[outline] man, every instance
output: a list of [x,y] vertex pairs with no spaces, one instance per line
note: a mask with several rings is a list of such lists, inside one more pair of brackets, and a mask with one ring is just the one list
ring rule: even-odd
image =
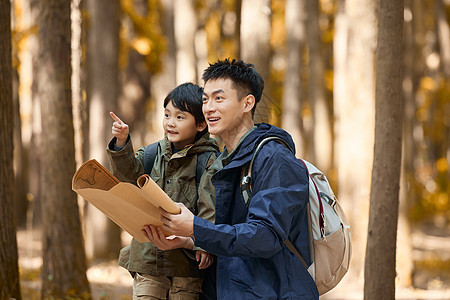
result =
[[[239,60],[226,59],[211,65],[204,71],[203,78],[205,82],[203,100],[203,112],[207,121],[209,132],[221,138],[226,147],[223,152],[211,167],[218,171],[211,178],[216,194],[216,223],[214,224],[194,215],[180,204],[182,211],[180,215],[172,215],[162,211],[163,228],[179,236],[189,236],[195,240],[195,245],[211,253],[218,255],[217,266],[217,294],[219,299],[318,299],[318,292],[314,281],[302,263],[283,243],[288,238],[304,258],[310,258],[308,240],[307,217],[308,189],[308,177],[306,169],[285,146],[274,141],[269,142],[263,146],[254,162],[252,176],[252,198],[247,209],[240,188],[240,182],[244,168],[250,162],[254,150],[259,141],[268,136],[277,136],[282,138],[294,149],[293,141],[288,133],[276,127],[264,123],[254,126],[253,117],[256,105],[260,100],[265,83],[251,64],[247,64]],[[168,240],[162,234],[161,230],[151,226],[145,228],[150,242],[167,245]]]

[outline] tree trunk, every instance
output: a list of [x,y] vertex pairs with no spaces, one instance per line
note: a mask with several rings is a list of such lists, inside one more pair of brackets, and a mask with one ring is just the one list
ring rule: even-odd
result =
[[380,0],[378,23],[378,38],[376,64],[376,102],[375,143],[370,202],[369,227],[366,252],[365,271],[364,299],[395,299],[396,255],[396,243],[399,197],[399,187],[401,163],[403,108],[402,82],[403,78],[403,45],[402,41],[404,5],[403,1]]
[[155,104],[151,119],[154,135],[145,137],[146,142],[160,139],[164,134],[162,126],[162,122],[164,111],[163,102],[168,93],[176,86],[176,56],[175,39],[174,16],[174,0],[162,0],[163,14],[163,33],[167,40],[167,48],[166,52],[162,54],[162,61],[164,61],[162,72],[159,73],[152,76],[152,80],[151,91],[153,100]]
[[[103,165],[109,168],[109,162],[106,153],[106,146],[112,136],[111,132],[112,120],[109,116],[109,111],[117,110],[118,88],[118,61],[119,39],[119,17],[120,9],[118,0],[87,0],[86,4],[88,15],[86,62],[87,72],[87,94],[89,109],[89,141],[90,157],[99,161]],[[86,251],[89,259],[103,259],[116,257],[121,249],[120,228],[111,221],[102,213],[88,203],[85,220],[86,224]]]
[[298,156],[304,156],[303,132],[301,116],[302,101],[306,98],[301,96],[305,94],[302,85],[301,77],[302,69],[302,50],[304,50],[305,38],[305,21],[306,17],[305,8],[305,2],[300,0],[286,0],[286,7],[285,21],[286,29],[286,36],[287,66],[284,80],[284,84],[282,104],[282,115],[281,126],[290,133],[296,146],[296,151]]
[[197,19],[195,9],[195,4],[193,0],[175,0],[174,5],[174,16],[176,48],[176,83],[181,84],[185,82],[197,83],[197,70],[195,46],[195,36],[197,29]]
[[38,73],[39,78],[38,89],[41,100],[41,116],[44,132],[42,136],[43,164],[42,171],[43,256],[43,266],[41,275],[42,283],[42,299],[64,298],[68,295],[78,298],[89,292],[89,285],[86,275],[86,261],[76,194],[71,189],[71,180],[75,170],[74,134],[72,116],[71,93],[71,56],[70,1],[41,1],[39,15],[39,42],[40,48],[39,57],[40,67]]
[[20,185],[15,185],[14,199],[16,220],[18,228],[22,228],[26,226],[27,212],[28,207],[27,194],[28,190],[24,187],[29,187],[29,172],[29,163],[27,159],[28,147],[24,147],[22,141],[22,124],[20,116],[19,84],[18,69],[13,69],[13,112],[14,118],[13,134],[14,156],[13,154],[15,182],[20,182]]
[[313,155],[312,160],[319,169],[326,171],[331,170],[332,164],[332,137],[331,132],[332,128],[331,121],[332,120],[329,105],[325,96],[325,71],[322,47],[322,36],[319,24],[319,18],[320,14],[319,1],[315,0],[307,0],[307,34],[307,40],[309,51],[309,64],[310,68],[309,85],[309,99],[313,112],[313,130],[314,134],[313,139]]
[[14,298],[18,300],[21,299],[18,264],[18,254],[16,236],[16,227],[14,215],[14,190],[13,149],[13,114],[12,77],[11,42],[11,8],[9,0],[0,0],[0,39],[3,43],[0,43],[0,142],[2,146],[2,151],[0,151],[0,200],[2,204],[0,210],[0,299],[7,299]]
[[446,9],[445,5],[442,0],[436,0],[435,3],[436,14],[437,32],[439,43],[440,52],[441,66],[443,72],[448,79],[450,76],[450,31],[449,22],[446,17]]
[[254,64],[256,69],[265,81],[266,88],[261,100],[257,105],[254,119],[256,123],[269,121],[271,101],[267,87],[269,82],[271,61],[271,47],[270,43],[271,25],[271,0],[242,0],[241,21],[241,57],[245,62]]
[[335,72],[335,95],[334,99],[336,148],[335,159],[338,178],[338,198],[342,199],[342,203],[350,222],[352,233],[353,254],[348,279],[355,278],[353,284],[362,289],[364,258],[367,232],[370,186],[373,159],[374,127],[374,54],[376,42],[376,0],[346,0],[345,5],[345,13],[344,20],[340,20],[345,29],[336,28],[336,32],[346,30],[336,34],[335,41],[338,55],[334,59],[336,68],[341,68]]
[[82,15],[84,0],[73,0],[72,3],[71,19],[72,23],[72,79],[72,98],[74,122],[75,142],[75,156],[77,166],[80,166],[83,162],[87,160],[88,141],[87,140],[89,137],[88,132],[87,115],[87,107],[85,99],[83,99],[83,94],[85,90],[85,61],[83,57],[83,45],[86,44],[84,27],[85,23]]

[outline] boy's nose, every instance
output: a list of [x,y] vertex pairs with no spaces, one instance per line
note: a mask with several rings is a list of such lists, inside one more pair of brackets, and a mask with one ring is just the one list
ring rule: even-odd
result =
[[174,118],[169,118],[168,122],[167,123],[168,126],[173,127],[174,127],[175,123],[173,119]]

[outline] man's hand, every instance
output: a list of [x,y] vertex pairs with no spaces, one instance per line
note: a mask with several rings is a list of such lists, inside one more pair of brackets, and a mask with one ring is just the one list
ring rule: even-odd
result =
[[112,128],[112,134],[117,140],[116,142],[117,146],[122,147],[126,142],[128,137],[129,131],[129,126],[126,124],[112,112],[110,112],[110,115],[114,121]]
[[176,203],[181,209],[181,213],[175,215],[171,214],[160,208],[161,216],[161,220],[163,224],[162,228],[167,231],[172,233],[177,236],[194,237],[193,227],[194,215],[185,205],[181,203]]
[[212,254],[199,250],[196,253],[196,259],[199,263],[198,267],[200,268],[198,269],[205,269],[209,267],[214,261],[215,257]]
[[163,250],[170,250],[180,248],[185,248],[191,250],[193,249],[194,244],[192,239],[188,237],[184,237],[172,236],[166,237],[160,227],[156,228],[155,226],[152,225],[148,226],[144,226],[144,229],[142,231],[148,240],[155,245],[158,249]]

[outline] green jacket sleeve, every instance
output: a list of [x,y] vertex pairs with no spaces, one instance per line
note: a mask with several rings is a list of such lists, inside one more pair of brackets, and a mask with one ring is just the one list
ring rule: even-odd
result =
[[144,147],[141,148],[134,154],[132,142],[130,136],[129,136],[126,143],[124,147],[120,148],[120,150],[114,151],[115,147],[116,138],[113,138],[108,145],[106,150],[110,161],[112,172],[120,181],[136,184],[137,179],[144,174],[144,169],[142,164],[143,160],[144,152]]

